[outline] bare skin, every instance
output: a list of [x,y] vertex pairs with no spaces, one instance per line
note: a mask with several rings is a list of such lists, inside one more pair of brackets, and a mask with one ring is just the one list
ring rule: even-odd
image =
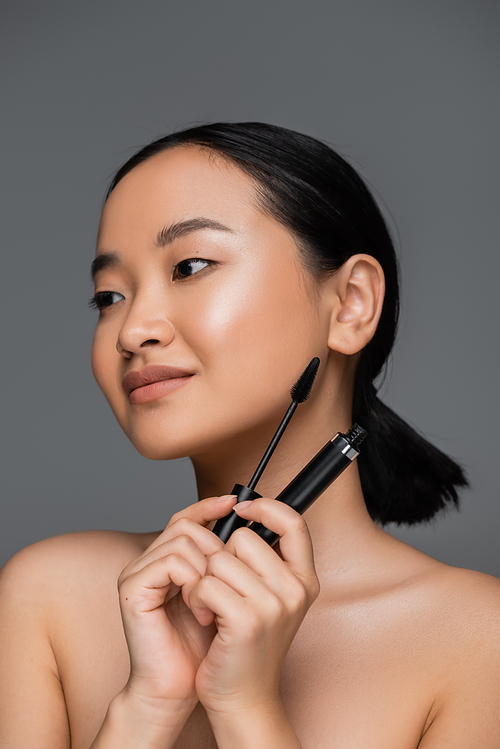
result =
[[[171,519],[162,534],[82,533],[42,541],[16,555],[2,572],[0,603],[0,744],[2,748],[79,749],[115,747],[265,747],[434,748],[447,746],[492,749],[500,745],[500,581],[483,574],[447,567],[392,538],[370,520],[363,499],[355,464],[301,517],[271,499],[256,500],[241,516],[261,521],[281,534],[279,554],[248,530],[236,532],[225,547],[208,529],[234,505],[232,498],[201,500]],[[355,354],[369,341],[376,327],[383,297],[383,273],[372,257],[357,255],[318,288],[300,264],[293,236],[256,207],[251,181],[235,167],[189,147],[161,154],[130,173],[110,196],[101,225],[97,253],[117,252],[120,261],[98,273],[96,290],[116,292],[112,305],[102,312],[93,347],[93,371],[124,431],[143,454],[156,459],[192,455],[200,497],[223,496],[236,481],[246,482],[287,404],[289,388],[313,355],[321,356],[322,366],[310,401],[298,411],[258,489],[272,498],[335,432],[349,427]],[[179,366],[190,374],[171,393],[147,403],[133,404],[121,385],[124,374],[152,364]],[[196,229],[159,250],[153,241],[162,226],[206,216],[227,229]],[[202,259],[192,277],[171,280],[176,265],[189,258]]]

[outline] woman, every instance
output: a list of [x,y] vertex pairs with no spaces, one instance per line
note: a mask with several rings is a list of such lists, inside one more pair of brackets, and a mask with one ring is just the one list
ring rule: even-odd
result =
[[[457,503],[456,487],[466,484],[461,468],[422,438],[377,399],[374,385],[394,342],[398,310],[397,263],[385,223],[362,181],[340,157],[318,141],[277,127],[248,123],[211,125],[168,136],[141,150],[116,174],[103,209],[93,270],[99,316],[92,352],[93,371],[122,428],[140,452],[151,459],[192,458],[201,500],[173,516],[162,534],[82,533],[45,540],[15,555],[2,572],[1,746],[61,749],[229,747],[362,747],[377,748],[496,747],[500,745],[500,586],[496,578],[443,565],[387,535],[374,520],[414,523],[431,517],[448,502]],[[248,528],[239,529],[225,545],[210,531],[215,521],[229,513],[236,500],[226,492],[237,482],[246,484],[288,405],[290,388],[314,355],[322,360],[309,402],[300,406],[258,486],[264,497],[237,509],[242,518],[261,522],[281,537],[275,551]],[[302,517],[273,498],[337,431],[346,431],[355,420],[369,432],[359,458]]]

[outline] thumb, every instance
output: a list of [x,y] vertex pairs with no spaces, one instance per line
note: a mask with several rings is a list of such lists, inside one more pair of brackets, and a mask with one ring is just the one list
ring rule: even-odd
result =
[[174,514],[170,520],[168,525],[183,518],[187,518],[205,527],[206,527],[212,522],[227,515],[236,503],[237,498],[236,495],[223,495],[219,497],[211,497],[199,501]]

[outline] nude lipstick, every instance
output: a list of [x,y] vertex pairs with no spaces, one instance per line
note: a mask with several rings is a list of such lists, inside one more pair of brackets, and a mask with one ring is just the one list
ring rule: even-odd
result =
[[173,390],[188,382],[193,375],[190,371],[178,367],[159,365],[150,365],[138,371],[132,371],[126,374],[122,381],[122,385],[129,398],[129,402],[134,405],[150,402],[162,397]]

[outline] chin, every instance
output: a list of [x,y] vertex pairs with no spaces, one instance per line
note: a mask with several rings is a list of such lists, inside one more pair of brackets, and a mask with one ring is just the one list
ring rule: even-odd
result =
[[[141,411],[141,418],[123,419],[120,423],[127,437],[142,456],[150,460],[167,460],[206,455],[216,460],[235,452],[241,452],[247,449],[249,441],[268,442],[284,412],[282,404],[270,417],[267,411],[253,408],[243,413],[234,406],[235,417],[220,409],[202,416],[199,407],[196,416],[192,415],[197,409],[190,410],[191,415],[183,413],[181,419],[176,415],[164,413],[160,410]],[[227,406],[229,413],[231,408]]]
[[172,460],[180,458],[189,457],[189,450],[178,443],[174,444],[167,444],[161,439],[154,440],[148,439],[142,439],[126,434],[138,452],[144,457],[150,460],[162,461],[165,460]]
[[[207,450],[207,439],[198,429],[195,434],[186,429],[182,436],[175,430],[157,428],[145,430],[142,424],[140,429],[132,430],[124,430],[126,435],[132,444],[141,455],[150,460],[161,461],[185,458]],[[217,440],[213,439],[208,440],[208,445]]]

